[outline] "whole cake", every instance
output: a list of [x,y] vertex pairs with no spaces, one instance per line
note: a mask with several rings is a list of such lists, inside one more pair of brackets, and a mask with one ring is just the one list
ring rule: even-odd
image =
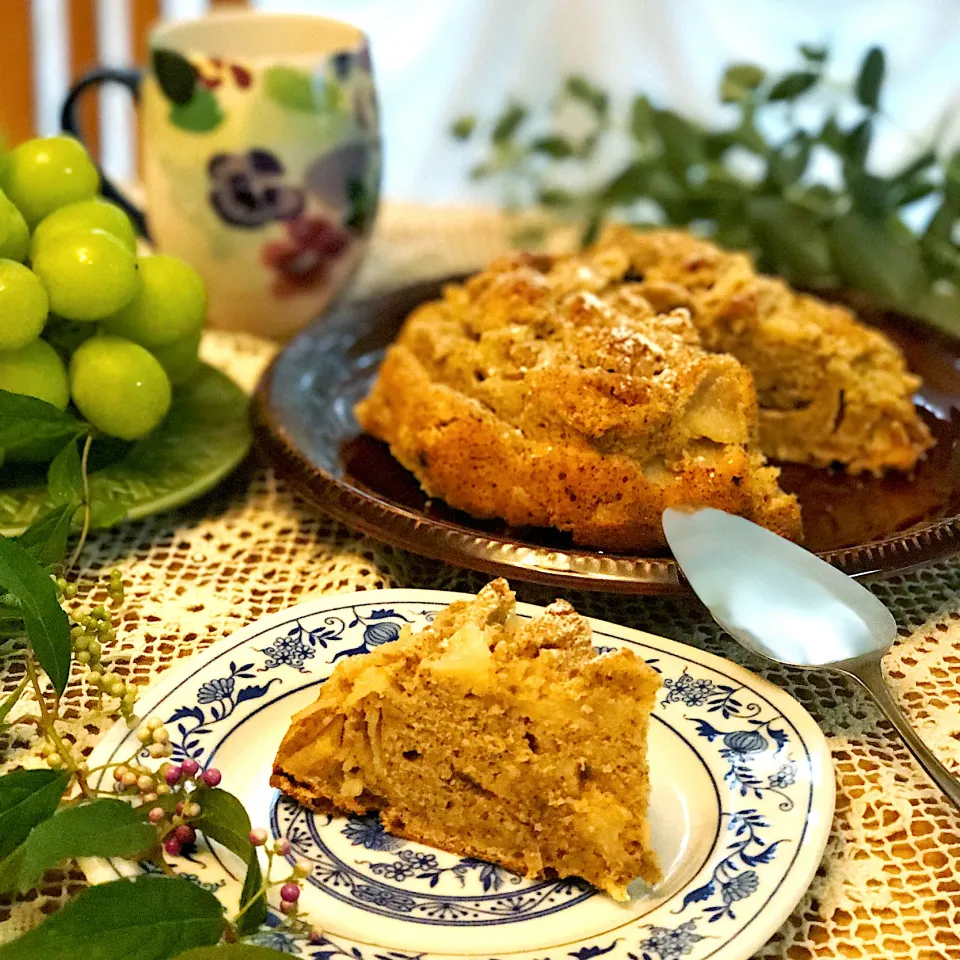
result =
[[477,517],[502,518],[512,525],[554,527],[571,533],[575,543],[620,550],[664,547],[660,515],[667,506],[697,502],[740,514],[786,536],[800,537],[800,516],[796,499],[778,488],[778,470],[766,464],[757,442],[757,399],[752,376],[736,358],[705,351],[687,308],[659,313],[633,284],[621,282],[629,267],[623,250],[599,249],[582,255],[558,258],[522,255],[500,259],[463,284],[449,285],[442,299],[422,305],[410,316],[386,356],[370,394],[355,409],[365,431],[388,443],[394,456],[417,477],[426,492]]
[[658,310],[687,309],[706,349],[735,355],[750,371],[756,384],[759,403],[760,447],[768,457],[820,466],[843,464],[849,471],[880,473],[890,468],[909,470],[933,443],[930,432],[918,416],[911,398],[921,381],[909,372],[900,350],[881,333],[859,322],[850,310],[792,290],[783,280],[756,274],[748,255],[725,251],[684,231],[657,230],[638,232],[625,227],[608,229],[594,252],[608,252],[607,263],[622,257],[609,279],[612,285],[606,294],[616,299],[622,285],[640,294]]
[[550,874],[581,877],[620,900],[627,899],[627,886],[638,877],[653,884],[661,877],[646,817],[650,785],[646,755],[648,722],[660,682],[655,671],[626,648],[599,656],[591,645],[591,626],[566,602],[558,599],[533,621],[515,616],[515,598],[503,579],[486,585],[475,599],[453,603],[417,634],[406,626],[397,640],[338,663],[314,704],[295,716],[276,756],[271,784],[313,810],[377,811],[388,832],[459,854],[492,861],[533,879]]

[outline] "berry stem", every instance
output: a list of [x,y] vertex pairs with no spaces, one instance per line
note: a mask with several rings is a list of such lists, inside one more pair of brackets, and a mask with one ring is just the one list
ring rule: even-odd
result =
[[89,454],[93,438],[93,432],[86,435],[81,457],[81,473],[83,485],[83,520],[79,539],[71,556],[66,565],[65,572],[69,572],[77,562],[84,546],[89,532],[91,519],[91,506],[88,469]]
[[56,717],[48,710],[44,694],[41,689],[32,656],[28,656],[25,662],[27,674],[36,696],[41,716],[40,726],[44,733],[53,743],[64,762],[75,778],[81,790],[88,796],[93,795],[86,781],[85,775],[79,768],[69,748],[62,739],[55,728]]

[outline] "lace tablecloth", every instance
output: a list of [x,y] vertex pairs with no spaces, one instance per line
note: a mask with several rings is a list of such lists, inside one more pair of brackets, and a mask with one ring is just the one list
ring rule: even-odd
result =
[[[831,745],[836,767],[838,801],[833,832],[821,866],[807,895],[758,957],[811,958],[911,957],[917,960],[960,960],[960,816],[925,778],[887,724],[853,686],[837,678],[771,666],[751,656],[727,638],[690,602],[568,593],[581,612],[678,639],[742,663],[789,691],[818,719]],[[146,685],[167,668],[257,618],[318,595],[393,586],[476,590],[487,578],[386,547],[319,516],[276,480],[270,469],[253,462],[214,492],[186,508],[91,537],[78,569],[81,588],[118,566],[128,587],[124,619],[112,652],[113,669]],[[886,672],[909,717],[944,761],[960,774],[960,564],[957,560],[875,586],[877,594],[891,607],[901,627],[899,641],[885,662]],[[354,293],[360,295],[415,278],[469,269],[506,248],[505,224],[493,213],[388,206],[381,215],[378,234]],[[83,885],[83,875],[75,869],[47,874],[41,889],[11,901],[0,899],[0,943],[40,920]],[[212,333],[204,342],[205,357],[250,389],[275,348],[265,341]],[[42,764],[28,727],[17,727],[0,742],[0,769]],[[76,739],[88,753],[104,730],[88,718],[79,691],[70,687],[67,696]],[[24,672],[15,654],[0,661],[0,690],[13,689]],[[520,598],[541,603],[553,599],[553,591],[517,583]]]

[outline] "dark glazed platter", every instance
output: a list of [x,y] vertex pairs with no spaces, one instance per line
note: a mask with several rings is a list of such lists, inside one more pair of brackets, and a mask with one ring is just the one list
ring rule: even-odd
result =
[[[351,409],[365,395],[383,355],[411,308],[439,294],[446,279],[407,287],[370,300],[341,306],[292,341],[264,375],[253,404],[258,446],[299,494],[338,520],[377,539],[446,562],[494,574],[569,588],[628,593],[688,593],[669,553],[640,557],[575,548],[567,535],[551,530],[510,528],[501,522],[478,520],[425,496],[414,478],[393,459],[385,445],[360,432]],[[876,478],[790,465],[783,467],[782,486],[797,494],[802,506],[807,547],[854,577],[890,576],[960,552],[960,411],[951,419],[954,407],[960,408],[960,341],[903,316],[862,309],[861,318],[880,327],[902,347],[912,369],[925,379],[916,401],[938,442],[912,476],[897,474]]]

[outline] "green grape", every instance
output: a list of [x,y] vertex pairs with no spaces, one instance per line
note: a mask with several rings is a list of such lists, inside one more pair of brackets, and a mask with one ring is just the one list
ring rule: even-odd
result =
[[201,365],[198,350],[201,337],[201,330],[163,346],[150,348],[150,352],[154,355],[166,372],[173,386],[177,387],[189,381],[197,372]]
[[79,321],[99,320],[116,312],[136,294],[139,284],[136,259],[119,239],[99,229],[64,233],[39,246],[32,262],[34,272],[39,276],[49,295],[50,309],[64,318]]
[[170,344],[183,338],[195,335],[202,328],[206,307],[206,295],[203,283],[196,271],[182,260],[169,256],[158,255],[137,258],[141,284],[136,295],[117,313],[102,322],[108,331],[132,340],[150,349]]
[[19,349],[0,352],[0,389],[19,394],[32,396],[52,404],[62,411],[67,407],[69,400],[68,380],[64,365],[54,348],[41,339],[35,339]]
[[132,253],[136,253],[136,236],[132,225],[126,214],[120,207],[98,198],[68,204],[59,208],[48,215],[36,226],[30,244],[32,255],[42,245],[64,233],[80,230],[98,229],[114,236]]
[[37,276],[25,266],[12,260],[0,259],[0,351],[19,349],[37,338],[45,325],[48,311],[48,301],[46,291]]
[[166,416],[171,400],[171,384],[160,363],[145,348],[128,340],[112,336],[98,336],[87,341],[78,348],[71,358],[69,372],[70,390],[73,401],[85,418],[103,433],[127,440],[134,440],[150,432]]
[[20,210],[31,229],[48,214],[63,205],[93,197],[99,188],[99,174],[82,145],[75,139],[65,136],[31,139],[21,144],[12,151],[8,159],[4,177],[4,188],[8,196]]
[[25,260],[28,252],[30,239],[29,230],[21,213],[0,189],[0,258],[15,260],[19,262]]

